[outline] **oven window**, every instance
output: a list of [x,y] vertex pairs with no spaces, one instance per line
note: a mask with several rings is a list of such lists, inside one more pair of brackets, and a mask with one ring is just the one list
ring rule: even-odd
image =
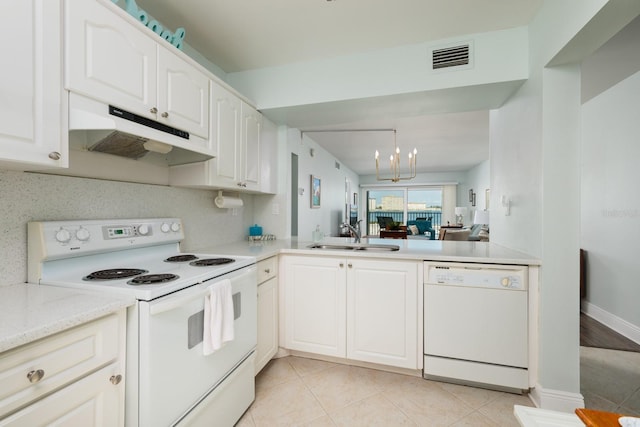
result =
[[[191,349],[203,341],[204,327],[204,309],[192,315],[188,319],[188,349]],[[238,292],[232,295],[234,314],[234,320],[238,319],[241,315],[242,308],[241,299],[241,292]]]

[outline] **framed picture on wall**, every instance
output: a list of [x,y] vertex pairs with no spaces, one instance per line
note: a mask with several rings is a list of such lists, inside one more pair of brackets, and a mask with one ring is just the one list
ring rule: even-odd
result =
[[476,193],[472,193],[472,207],[475,207],[476,205]]
[[311,208],[320,208],[321,204],[321,179],[311,174],[311,200],[310,198],[311,204]]

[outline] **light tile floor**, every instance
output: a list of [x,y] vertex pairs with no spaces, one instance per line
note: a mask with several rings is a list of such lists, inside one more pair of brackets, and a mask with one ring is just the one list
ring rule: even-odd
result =
[[581,378],[581,392],[584,397],[587,408],[640,416],[640,353],[627,351],[621,351],[590,347],[580,347],[581,368],[580,372]]
[[286,426],[347,426],[351,427],[366,426],[430,426],[482,427],[489,426],[519,426],[513,414],[513,405],[534,406],[527,396],[513,394],[426,380],[421,378],[297,357],[286,357],[271,361],[256,378],[256,400],[236,425],[239,427]]

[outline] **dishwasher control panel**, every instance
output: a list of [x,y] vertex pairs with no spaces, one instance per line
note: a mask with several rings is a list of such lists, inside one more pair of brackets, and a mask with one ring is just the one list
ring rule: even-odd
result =
[[508,266],[502,265],[480,264],[448,263],[431,263],[427,262],[425,265],[425,283],[430,284],[475,287],[503,289],[518,290],[527,290],[527,284],[528,268],[525,266]]

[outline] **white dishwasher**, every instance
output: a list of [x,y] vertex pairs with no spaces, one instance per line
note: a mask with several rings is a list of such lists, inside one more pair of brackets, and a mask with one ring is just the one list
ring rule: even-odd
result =
[[466,383],[511,391],[520,391],[528,389],[528,294],[527,290],[528,266],[514,266],[444,262],[425,262],[424,313],[424,378]]

